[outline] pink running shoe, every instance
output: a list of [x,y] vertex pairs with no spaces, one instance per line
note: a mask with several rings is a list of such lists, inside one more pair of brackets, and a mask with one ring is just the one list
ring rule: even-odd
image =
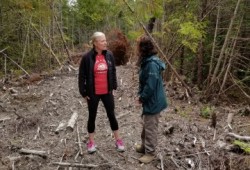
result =
[[125,148],[124,147],[123,141],[120,139],[118,139],[115,144],[116,144],[117,151],[122,152],[124,152]]
[[96,152],[96,146],[94,142],[95,141],[89,141],[87,144],[87,150],[89,154],[91,154],[95,152]]

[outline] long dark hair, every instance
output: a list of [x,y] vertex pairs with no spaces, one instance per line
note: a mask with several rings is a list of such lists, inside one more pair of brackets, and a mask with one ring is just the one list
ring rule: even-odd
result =
[[150,38],[146,35],[142,35],[144,36],[140,37],[138,43],[137,42],[138,58],[137,64],[138,66],[140,65],[143,58],[149,57],[153,55],[157,54],[157,52],[153,43]]

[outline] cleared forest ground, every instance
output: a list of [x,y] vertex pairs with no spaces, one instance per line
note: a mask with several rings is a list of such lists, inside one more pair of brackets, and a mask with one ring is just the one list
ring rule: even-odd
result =
[[[77,71],[71,70],[67,70],[63,73],[45,77],[42,80],[30,85],[22,86],[5,85],[1,88],[0,95],[1,99],[0,104],[0,170],[10,169],[25,170],[47,170],[64,169],[64,166],[59,167],[56,163],[61,162],[92,166],[92,169],[125,169],[130,170],[134,169],[141,170],[168,169],[166,170],[185,169],[238,169],[245,170],[250,169],[250,157],[242,152],[228,149],[233,138],[228,136],[228,132],[233,132],[240,135],[250,136],[250,115],[242,116],[239,112],[248,106],[221,104],[215,107],[215,111],[217,115],[216,130],[210,127],[211,120],[200,117],[200,108],[204,106],[195,98],[189,101],[181,97],[182,92],[182,88],[172,84],[166,84],[169,107],[161,114],[159,130],[159,143],[157,151],[157,158],[150,164],[140,164],[137,159],[142,155],[135,152],[134,145],[140,142],[141,122],[141,108],[135,105],[138,81],[136,66],[130,65],[117,67],[118,82],[119,86],[115,94],[115,99],[116,111],[120,129],[120,133],[124,141],[126,148],[125,153],[118,153],[115,148],[114,140],[104,108],[100,103],[96,123],[96,143],[98,148],[98,152],[91,155],[87,154],[86,149],[87,136],[86,125],[88,115],[86,103],[79,93],[77,83]],[[74,111],[78,113],[78,118],[73,132],[64,130],[60,131],[56,135],[55,130],[61,122],[67,123]],[[20,149],[26,149],[38,151],[42,151],[43,155],[31,154],[21,154]],[[234,114],[232,124],[232,129],[228,126],[227,119],[229,113]],[[80,143],[82,151],[82,155],[80,154],[78,133],[80,138]],[[84,168],[74,167],[73,169],[90,169]]]

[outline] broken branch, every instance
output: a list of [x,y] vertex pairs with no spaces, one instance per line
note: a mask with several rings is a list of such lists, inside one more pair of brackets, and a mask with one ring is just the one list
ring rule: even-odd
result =
[[1,118],[0,121],[0,122],[4,122],[6,120],[10,120],[12,118],[8,117],[3,117],[5,118]]
[[48,158],[46,157],[48,156],[46,151],[41,151],[33,150],[25,149],[21,149],[20,148],[19,153],[27,154],[31,154],[40,156],[44,158]]
[[89,164],[85,164],[75,163],[61,162],[54,162],[51,164],[55,165],[67,167],[75,167],[90,168],[95,168],[99,166],[100,165]]
[[228,126],[231,130],[232,128],[231,124],[233,119],[234,114],[233,113],[229,113],[228,116],[227,120]]
[[29,76],[30,76],[30,74],[16,62],[14,60],[7,56],[8,55],[3,52],[2,51],[4,50],[0,51],[0,53],[1,53],[12,62],[20,68],[23,72]]
[[241,136],[234,133],[228,133],[227,135],[234,137],[237,139],[242,140],[250,141],[250,136]]
[[76,128],[77,130],[78,143],[80,152],[80,155],[84,155],[83,154],[81,143],[79,131],[78,127],[78,123]]
[[78,117],[78,113],[77,112],[73,112],[73,113],[69,121],[68,122],[68,126],[67,124],[66,130],[72,132],[74,130],[74,126]]
[[34,140],[36,140],[40,135],[40,127],[38,126],[37,132],[35,136],[34,135]]
[[55,131],[55,134],[59,134],[59,132],[65,128],[66,123],[64,122],[60,122],[58,126]]

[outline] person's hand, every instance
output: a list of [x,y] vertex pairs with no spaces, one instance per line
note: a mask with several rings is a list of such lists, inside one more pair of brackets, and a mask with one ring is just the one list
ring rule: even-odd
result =
[[116,94],[115,90],[112,90],[112,95],[115,96],[116,96]]
[[142,103],[139,99],[138,97],[135,102],[135,104],[138,108],[139,107],[143,104]]

